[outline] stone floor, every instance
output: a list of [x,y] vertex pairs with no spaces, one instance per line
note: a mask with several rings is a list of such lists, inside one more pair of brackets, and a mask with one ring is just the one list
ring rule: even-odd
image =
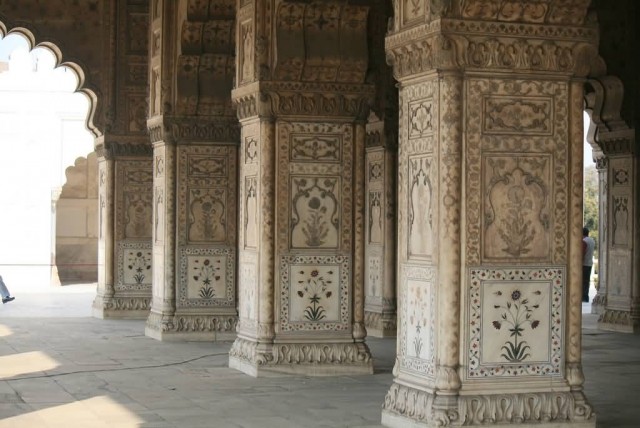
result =
[[[395,352],[395,340],[370,339],[369,343],[375,358],[376,373],[372,376],[347,376],[314,378],[299,376],[252,378],[227,367],[227,353],[231,343],[163,343],[144,336],[144,321],[99,320],[90,317],[90,305],[96,287],[77,285],[18,295],[15,301],[0,307],[0,428],[61,427],[85,428],[102,427],[216,427],[277,428],[300,427],[380,427],[380,407],[392,379],[391,370]],[[640,420],[637,410],[640,394],[640,336],[601,332],[595,328],[595,316],[588,314],[590,305],[584,304],[584,360],[587,394],[598,414],[598,427],[639,428]]]

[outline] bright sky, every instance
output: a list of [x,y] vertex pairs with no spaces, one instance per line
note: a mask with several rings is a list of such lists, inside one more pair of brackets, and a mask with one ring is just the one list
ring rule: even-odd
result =
[[[93,149],[93,138],[85,126],[88,109],[88,100],[82,93],[73,93],[77,87],[77,77],[73,71],[64,67],[55,68],[55,58],[49,50],[40,47],[30,51],[27,40],[18,35],[9,35],[0,41],[0,62],[8,63],[8,69],[0,73],[0,183],[0,238],[0,273],[7,282],[15,287],[18,283],[28,281],[49,284],[49,266],[51,255],[51,237],[54,230],[51,214],[52,192],[60,188],[66,180],[65,169],[73,165],[78,157],[86,157]],[[28,264],[42,266],[42,269],[10,268],[8,264]]]

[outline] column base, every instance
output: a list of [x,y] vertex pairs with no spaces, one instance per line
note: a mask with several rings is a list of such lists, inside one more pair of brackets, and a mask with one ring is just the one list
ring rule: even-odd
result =
[[367,331],[367,335],[370,336],[380,338],[396,337],[397,333],[397,327],[396,314],[388,314],[369,311],[365,311],[365,326]]
[[594,298],[592,301],[591,306],[591,314],[600,314],[604,313],[606,304],[606,295],[598,293]]
[[92,313],[93,317],[103,319],[146,319],[149,314],[151,303],[151,297],[143,296],[116,296],[112,297],[97,295],[92,304]]
[[196,314],[164,315],[152,312],[148,317],[145,329],[145,335],[154,339],[162,341],[172,341],[176,342],[185,341],[233,341],[236,337],[237,316],[228,315]]
[[278,343],[271,345],[266,345],[253,341],[237,337],[229,353],[229,367],[255,377],[282,375],[328,376],[347,375],[364,375],[373,374],[373,362],[368,346],[364,343]]
[[437,397],[433,393],[394,383],[385,398],[382,414],[382,424],[389,427],[406,428],[418,428],[476,426],[481,427],[494,426],[514,428],[596,428],[596,417],[591,408],[586,402],[582,393],[572,393],[568,391],[552,392],[522,393],[482,395],[461,395],[457,397],[457,406],[444,409],[433,404]]
[[600,316],[598,320],[598,328],[602,330],[636,334],[640,332],[640,319],[632,317],[632,311],[605,309]]

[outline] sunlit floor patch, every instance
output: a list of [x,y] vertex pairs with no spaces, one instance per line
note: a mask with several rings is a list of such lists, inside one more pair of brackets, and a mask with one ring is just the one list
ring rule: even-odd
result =
[[58,367],[59,363],[44,353],[39,351],[33,351],[35,352],[30,352],[0,356],[0,379],[6,379],[26,374],[39,373],[45,371],[54,369]]
[[13,331],[8,327],[4,325],[0,324],[0,337],[4,337],[9,336],[13,334]]
[[130,427],[139,427],[144,421],[122,405],[105,396],[100,396],[84,400],[42,409],[0,420],[0,428],[19,427],[80,427],[85,428]]

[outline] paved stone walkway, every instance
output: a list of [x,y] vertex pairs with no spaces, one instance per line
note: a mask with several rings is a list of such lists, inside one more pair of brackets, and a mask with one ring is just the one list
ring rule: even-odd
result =
[[[192,428],[201,427],[287,428],[304,427],[379,427],[381,404],[392,379],[391,371],[395,353],[395,340],[370,339],[369,343],[375,358],[376,373],[372,376],[307,377],[295,376],[252,378],[227,367],[229,343],[173,343],[159,342],[144,336],[144,321],[100,320],[89,317],[95,286],[68,286],[47,292],[18,295],[15,301],[0,307],[0,428],[61,427],[83,428],[104,427]],[[586,384],[587,393],[598,414],[598,427],[639,428],[640,420],[637,410],[640,393],[640,336],[600,332],[595,329],[595,316],[585,315],[584,337]]]

